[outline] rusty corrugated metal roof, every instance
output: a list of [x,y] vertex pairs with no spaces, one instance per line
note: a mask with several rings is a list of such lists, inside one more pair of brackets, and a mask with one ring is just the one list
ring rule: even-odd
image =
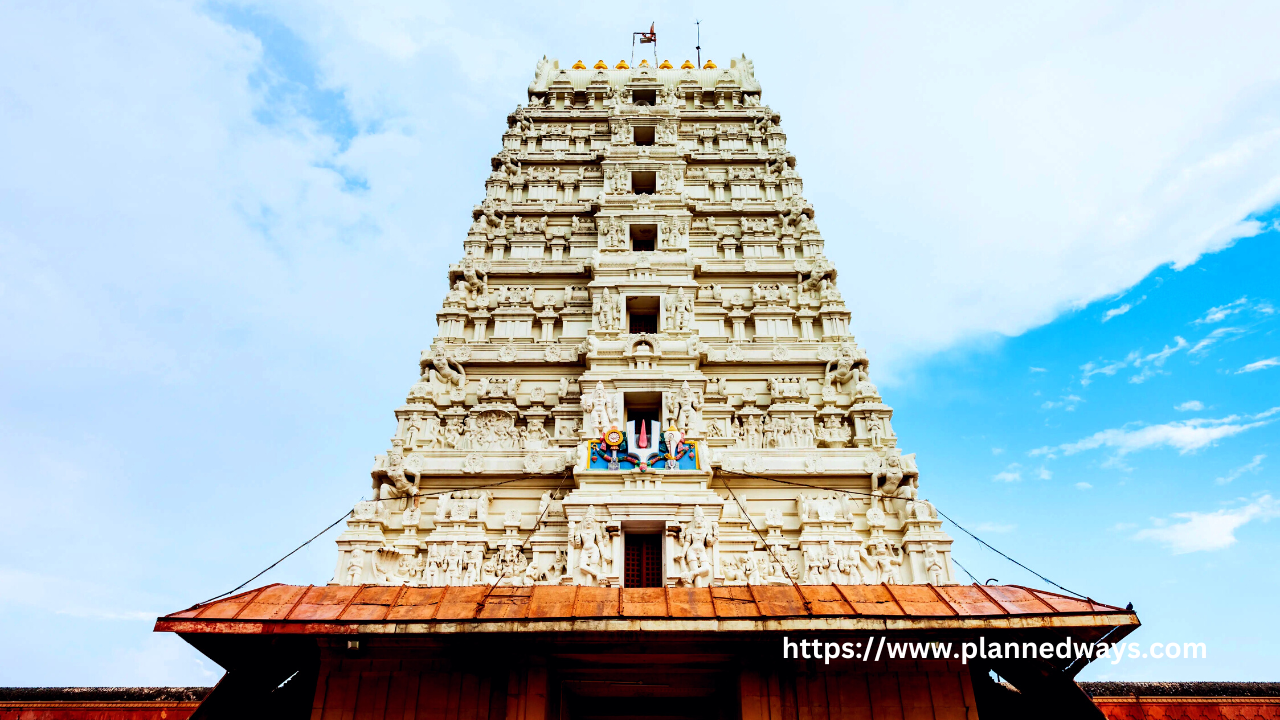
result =
[[764,620],[789,618],[832,619],[857,617],[960,621],[974,619],[1117,615],[1137,621],[1130,610],[1020,586],[838,585],[617,588],[570,586],[499,587],[475,586],[428,588],[373,586],[296,586],[270,585],[161,617],[155,629],[182,632],[216,631],[210,626],[250,622],[256,629],[218,631],[270,632],[267,627],[303,624],[313,626],[315,632],[333,631],[340,626],[381,624],[587,620]]

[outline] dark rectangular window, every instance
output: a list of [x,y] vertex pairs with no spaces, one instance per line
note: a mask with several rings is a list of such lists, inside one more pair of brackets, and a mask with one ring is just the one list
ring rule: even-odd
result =
[[658,319],[656,315],[633,314],[630,318],[629,323],[629,331],[636,334],[645,333],[653,334],[658,332]]
[[656,105],[656,100],[657,90],[634,90],[632,93],[633,104],[637,105],[652,106]]
[[638,252],[653,252],[656,248],[657,225],[649,224],[630,224],[629,231],[631,250]]
[[652,194],[656,193],[656,171],[635,171],[631,173],[632,189],[632,194]]
[[634,296],[628,297],[626,303],[628,319],[627,332],[632,333],[657,333],[659,328],[659,300],[657,296]]
[[655,144],[655,126],[635,126],[633,129],[634,141],[635,145],[640,146],[651,146]]
[[625,558],[624,587],[663,587],[661,540],[661,536],[657,534],[641,534],[625,533],[624,538]]

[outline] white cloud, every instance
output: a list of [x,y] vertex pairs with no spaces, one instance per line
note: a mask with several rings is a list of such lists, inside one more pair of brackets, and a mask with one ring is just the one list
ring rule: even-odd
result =
[[1187,347],[1188,343],[1185,339],[1179,336],[1174,336],[1175,343],[1173,346],[1165,345],[1161,351],[1147,355],[1139,359],[1134,360],[1134,366],[1137,367],[1147,364],[1153,364],[1157,366],[1162,366],[1169,357],[1178,351]]
[[1042,367],[1031,366],[1029,369],[1030,372],[1036,373],[1040,373],[1047,372],[1047,369]]
[[1254,362],[1246,365],[1235,372],[1237,374],[1253,372],[1273,367],[1280,366],[1280,357],[1274,357]]
[[1238,313],[1247,308],[1248,302],[1246,297],[1242,297],[1237,300],[1225,305],[1210,308],[1203,317],[1194,321],[1194,324],[1210,324],[1219,322],[1231,315]]
[[1226,475],[1215,479],[1216,484],[1227,484],[1237,479],[1246,473],[1256,473],[1261,467],[1261,462],[1267,456],[1264,454],[1259,454],[1254,456],[1250,462],[1232,470]]
[[1091,361],[1080,367],[1082,374],[1081,384],[1085,386],[1089,385],[1092,381],[1092,376],[1100,374],[1112,376],[1129,364],[1125,361],[1120,361],[1100,366]]
[[1175,406],[1175,410],[1182,411],[1199,411],[1204,409],[1203,403],[1197,400],[1190,400]]
[[1017,463],[1012,463],[1005,470],[993,476],[993,481],[1002,482],[1019,482],[1022,480],[1021,471],[1021,466]]
[[1183,337],[1175,336],[1173,345],[1166,344],[1161,351],[1144,355],[1140,349],[1131,351],[1124,360],[1101,364],[1091,361],[1079,367],[1082,372],[1081,386],[1089,386],[1094,375],[1114,376],[1119,370],[1129,367],[1142,368],[1142,372],[1129,378],[1131,383],[1141,383],[1153,376],[1162,373],[1161,369],[1170,356],[1188,347],[1189,343]]
[[1280,411],[1280,406],[1252,416],[1240,416],[1234,415],[1218,419],[1204,419],[1200,418],[1154,425],[1143,425],[1136,423],[1119,428],[1103,430],[1076,442],[1051,447],[1047,446],[1029,451],[1031,456],[1049,455],[1056,452],[1068,455],[1103,447],[1115,449],[1115,459],[1130,453],[1156,447],[1171,447],[1183,454],[1201,449],[1223,438],[1233,436],[1268,423],[1270,416]]
[[1115,317],[1122,315],[1128,312],[1132,309],[1132,305],[1125,303],[1118,307],[1107,310],[1102,318],[1101,322],[1107,322]]
[[1084,402],[1084,399],[1075,395],[1066,395],[1055,401],[1046,401],[1041,404],[1041,409],[1045,410],[1061,408],[1069,412],[1075,410],[1078,403]]
[[1171,355],[1187,347],[1189,343],[1183,338],[1175,335],[1175,345],[1165,345],[1161,351],[1143,356],[1133,358],[1132,363],[1135,368],[1142,367],[1142,372],[1129,378],[1129,383],[1141,383],[1157,374],[1161,373],[1160,369]]
[[1092,489],[1093,486],[1089,483],[1084,481],[1075,483],[1075,488],[1082,490],[1087,490]]
[[1039,479],[1044,480],[1048,480],[1052,479],[1053,473],[1044,466],[1042,464],[1039,468],[1037,472]]
[[1192,552],[1220,550],[1236,544],[1235,530],[1256,519],[1266,521],[1280,515],[1280,505],[1275,502],[1270,495],[1264,495],[1249,503],[1233,509],[1222,509],[1212,512],[1194,512],[1176,513],[1171,517],[1181,521],[1171,525],[1162,520],[1152,520],[1155,527],[1144,529],[1135,534],[1135,539],[1148,539],[1163,543],[1178,555]]
[[1241,335],[1247,332],[1246,328],[1236,327],[1225,327],[1216,329],[1195,344],[1188,353],[1195,355],[1203,355],[1215,344],[1224,338]]
[[998,447],[992,447],[991,450],[993,456],[997,456],[1003,454],[1006,449]]

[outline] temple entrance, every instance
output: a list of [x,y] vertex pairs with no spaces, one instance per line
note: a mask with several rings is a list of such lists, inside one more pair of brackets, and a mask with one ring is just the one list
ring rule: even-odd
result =
[[739,716],[736,677],[722,665],[724,657],[698,656],[644,656],[642,665],[631,656],[585,655],[560,658],[557,671],[559,712],[550,715],[561,720],[737,720]]

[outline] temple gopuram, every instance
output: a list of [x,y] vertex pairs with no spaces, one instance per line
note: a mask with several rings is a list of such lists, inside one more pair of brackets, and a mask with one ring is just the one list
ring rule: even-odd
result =
[[[1021,586],[965,584],[955,575],[951,539],[927,493],[929,477],[897,432],[841,292],[857,287],[857,275],[837,276],[777,112],[766,105],[751,62],[743,55],[727,65],[538,62],[526,104],[511,112],[437,316],[438,334],[422,353],[387,447],[374,460],[367,500],[356,503],[338,539],[333,575],[310,586],[268,585],[159,618],[156,630],[177,633],[228,671],[191,717],[431,718],[477,720],[968,718],[1103,716],[1073,679],[1088,659],[893,655],[902,643],[1092,644],[1118,641],[1139,625],[1131,609]],[[811,646],[845,648],[839,657],[810,655]]]

